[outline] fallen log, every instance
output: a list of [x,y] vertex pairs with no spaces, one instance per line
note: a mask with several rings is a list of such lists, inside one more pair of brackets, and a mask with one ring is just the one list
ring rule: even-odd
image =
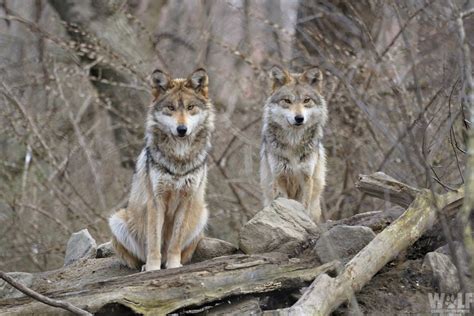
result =
[[[50,293],[44,293],[48,297],[72,304],[91,313],[106,312],[108,308],[127,308],[134,312],[146,315],[162,315],[191,306],[197,306],[221,300],[227,297],[252,293],[263,293],[286,289],[296,289],[306,286],[320,274],[334,270],[338,263],[332,262],[315,268],[312,260],[289,259],[285,256],[269,254],[265,255],[235,255],[218,258],[176,269],[153,271],[113,278],[106,280],[54,291]],[[64,312],[27,298],[0,301],[0,315],[23,315],[27,314],[58,315]]]
[[407,210],[395,221],[380,233],[350,261],[346,265],[339,275],[334,277],[324,274],[318,276],[301,298],[290,308],[264,313],[270,315],[327,315],[334,310],[341,304],[351,299],[364,285],[368,283],[379,270],[417,240],[435,223],[438,209],[449,214],[461,206],[464,194],[462,189],[457,192],[452,192],[442,195],[437,195],[427,190],[417,190],[395,180],[381,173],[377,173],[371,176],[360,176],[364,183],[358,187],[363,188],[373,196],[390,198],[392,202],[396,201],[400,204],[407,203],[415,192],[419,192]]

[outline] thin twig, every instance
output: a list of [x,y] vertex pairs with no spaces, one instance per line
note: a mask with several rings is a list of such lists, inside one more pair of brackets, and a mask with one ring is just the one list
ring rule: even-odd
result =
[[382,59],[385,55],[390,49],[394,44],[399,37],[410,23],[416,16],[423,11],[433,3],[436,1],[431,1],[429,2],[428,2],[422,7],[416,11],[410,16],[408,18],[405,22],[403,26],[400,26],[399,32],[395,35],[391,41],[387,46],[382,52],[380,55]]
[[[235,184],[229,182],[229,187],[236,199],[238,204],[242,207],[249,216],[251,216],[254,214],[247,207],[238,193],[236,189],[236,188]],[[228,180],[229,178],[224,168],[218,164],[215,158],[211,153],[210,156],[217,168],[225,179]]]

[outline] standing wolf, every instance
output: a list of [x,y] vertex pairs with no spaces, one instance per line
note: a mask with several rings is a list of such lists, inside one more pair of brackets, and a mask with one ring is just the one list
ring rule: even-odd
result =
[[321,215],[320,197],[325,185],[326,163],[325,150],[321,142],[323,135],[323,128],[327,120],[327,105],[321,94],[322,84],[322,74],[318,68],[313,67],[300,74],[290,73],[274,65],[270,72],[273,82],[272,93],[267,100],[264,108],[260,170],[261,184],[264,195],[264,204],[269,205],[273,199],[280,196],[300,201],[305,207],[315,222],[321,222]]
[[109,220],[109,225],[113,234],[112,242],[119,257],[131,268],[139,268],[144,263],[143,270],[159,270],[163,262],[166,268],[176,268],[190,260],[207,222],[208,212],[204,199],[207,173],[206,160],[209,149],[214,117],[213,107],[208,96],[208,77],[204,69],[198,69],[186,79],[171,79],[169,75],[159,70],[155,70],[152,75],[152,82],[154,99],[149,108],[146,123],[145,145],[137,160],[128,206],[114,214]]

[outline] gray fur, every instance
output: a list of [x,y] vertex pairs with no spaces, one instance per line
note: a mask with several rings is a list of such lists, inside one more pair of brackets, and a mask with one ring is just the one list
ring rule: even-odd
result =
[[[325,184],[325,172],[326,168],[325,151],[322,144],[323,130],[327,120],[327,105],[318,88],[320,86],[321,74],[317,68],[312,68],[302,74],[291,74],[278,68],[272,70],[272,79],[279,81],[274,86],[274,90],[265,103],[263,121],[260,171],[261,183],[264,196],[264,204],[269,205],[273,199],[279,196],[295,199],[303,203],[316,221],[320,221],[320,194]],[[311,184],[315,184],[315,193],[305,191],[305,179],[311,179]],[[284,179],[291,188],[283,192],[278,184],[279,179]],[[295,116],[304,116],[304,123],[299,126],[295,120]],[[283,75],[287,76],[283,85],[279,85]]]

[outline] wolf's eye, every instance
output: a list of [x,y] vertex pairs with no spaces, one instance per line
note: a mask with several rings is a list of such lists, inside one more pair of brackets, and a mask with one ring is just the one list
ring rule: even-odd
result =
[[196,106],[194,104],[190,104],[187,106],[187,110],[190,111]]
[[169,105],[167,106],[168,110],[173,111],[175,110],[175,107],[173,105]]
[[312,100],[310,98],[306,98],[302,101],[306,104],[308,103]]
[[291,100],[287,98],[283,100],[285,101],[284,102],[288,104],[291,104]]

